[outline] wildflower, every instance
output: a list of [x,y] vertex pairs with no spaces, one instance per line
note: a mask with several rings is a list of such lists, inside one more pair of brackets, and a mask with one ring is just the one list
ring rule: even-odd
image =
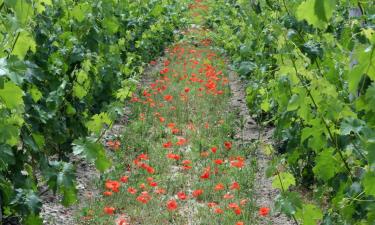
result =
[[233,189],[239,190],[240,189],[240,185],[236,182],[233,182],[230,188],[230,189],[235,190]]
[[157,187],[158,185],[158,183],[156,182],[151,182],[148,184],[152,187]]
[[133,194],[133,195],[137,193],[137,189],[133,188],[134,187],[130,187],[126,190],[131,194]]
[[215,164],[220,165],[224,164],[223,163],[223,160],[221,159],[216,159],[214,160]]
[[241,208],[238,207],[234,209],[235,214],[240,215],[241,213]]
[[184,89],[185,93],[186,93],[190,92],[190,88],[187,87]]
[[224,213],[222,212],[224,211],[220,208],[215,208],[214,212],[215,210],[215,213],[220,214]]
[[167,124],[168,128],[172,129],[176,126],[175,123],[169,123]]
[[106,207],[108,206],[104,207],[104,213],[108,215],[113,215],[115,210],[115,208],[113,207]]
[[164,98],[164,100],[168,101],[172,101],[173,100],[173,96],[169,95],[165,95]]
[[155,193],[160,194],[165,194],[166,192],[166,190],[162,188],[159,188],[155,190]]
[[181,138],[177,138],[179,139],[177,143],[176,141],[176,145],[180,146],[184,145],[187,141],[185,138],[179,137]]
[[212,153],[216,153],[217,152],[217,148],[216,147],[212,147],[211,149]]
[[120,183],[116,181],[108,180],[107,180],[105,184],[106,189],[111,190],[114,192],[119,192]]
[[160,69],[160,74],[163,74],[161,75],[168,73],[169,72],[169,68],[165,68],[161,70]]
[[128,178],[130,177],[127,176],[122,176],[120,179],[121,182],[123,183],[127,183],[128,182]]
[[136,199],[138,201],[144,204],[146,204],[151,200],[151,196],[148,194],[149,193],[145,191],[141,193]]
[[171,148],[172,147],[172,143],[170,142],[166,142],[168,143],[164,143],[163,146],[165,148]]
[[261,207],[259,210],[259,215],[262,216],[267,216],[269,213],[270,209],[267,207]]
[[226,193],[223,197],[223,199],[230,199],[234,198],[234,195],[230,194],[231,193]]
[[244,222],[240,221],[235,224],[237,225],[244,225]]
[[174,200],[169,200],[167,203],[167,207],[169,211],[173,211],[177,209],[178,205],[176,201]]
[[177,195],[180,200],[186,200],[187,199],[187,195],[183,192],[178,192]]
[[201,189],[196,189],[198,190],[194,190],[192,194],[193,196],[197,198],[198,197],[203,194],[203,190]]
[[110,191],[107,191],[103,192],[103,195],[106,196],[112,196],[113,194],[114,193]]
[[224,145],[227,150],[229,150],[233,147],[232,146],[231,142],[226,141],[225,143],[224,141]]
[[214,190],[217,191],[224,190],[225,186],[223,185],[225,184],[219,183],[215,186]]
[[231,160],[230,165],[231,163],[232,168],[233,167],[241,168],[245,166],[245,164],[244,160],[238,159],[236,160]]
[[208,170],[206,169],[200,177],[200,178],[205,179],[209,179],[210,175],[210,170]]
[[180,156],[176,154],[170,153],[168,153],[167,156],[167,158],[177,160],[181,159],[180,158]]

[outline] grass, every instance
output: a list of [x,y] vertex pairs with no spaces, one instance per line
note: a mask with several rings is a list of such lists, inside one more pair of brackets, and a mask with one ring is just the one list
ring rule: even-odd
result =
[[[253,195],[255,170],[254,147],[245,146],[235,139],[235,128],[241,125],[235,117],[235,111],[229,106],[230,94],[225,63],[217,53],[211,50],[209,40],[205,39],[204,30],[192,29],[185,32],[185,40],[200,42],[198,47],[185,42],[170,47],[165,61],[159,74],[153,74],[154,82],[148,87],[143,87],[134,94],[130,104],[131,112],[129,122],[120,138],[121,148],[116,150],[109,150],[113,160],[113,169],[104,174],[95,182],[101,193],[88,198],[77,217],[77,224],[120,224],[145,224],[150,225],[171,224],[175,225],[196,224],[208,225],[255,224],[257,212]],[[198,7],[189,12],[192,22],[201,24],[204,19],[206,7]],[[111,190],[105,185],[112,182],[121,186]],[[185,193],[186,199],[179,199],[178,193]],[[177,203],[177,207],[168,208],[168,203]],[[129,189],[137,189],[136,193],[129,193]],[[202,194],[196,195],[196,190],[202,190]],[[126,182],[120,181],[125,175],[127,178]]]
[[[109,196],[97,196],[88,201],[81,213],[80,224],[105,224],[112,223],[119,215],[124,214],[131,224],[217,224],[234,224],[239,221],[249,221],[253,220],[255,208],[252,195],[254,176],[254,165],[248,157],[253,150],[242,146],[234,141],[236,122],[233,112],[229,105],[230,92],[224,63],[216,54],[206,47],[192,47],[188,45],[176,45],[170,49],[169,59],[164,62],[169,71],[154,82],[151,86],[141,90],[133,96],[131,108],[130,122],[121,136],[121,148],[113,153],[114,169],[103,175],[99,187],[104,193],[106,180],[118,180],[123,176],[129,176],[127,183],[122,183],[119,192]],[[136,200],[142,190],[152,197],[146,204]],[[171,211],[167,209],[166,204],[169,199],[176,199],[178,206],[177,210]],[[116,213],[112,215],[104,214],[103,209],[107,206],[114,207]],[[142,167],[140,163],[146,163],[154,169],[155,173],[150,173]],[[204,193],[197,198],[192,196],[193,190],[202,189]],[[176,196],[178,192],[183,192],[188,196],[186,200],[179,200]],[[133,161],[146,153],[148,160],[142,160],[136,165]],[[191,169],[183,169],[184,160],[190,160]],[[137,194],[133,195],[128,192],[129,186],[138,190]],[[200,178],[209,167],[209,179]],[[239,190],[229,188],[235,182],[239,183]],[[166,157],[168,153],[175,154],[170,157],[181,157],[177,160]],[[215,162],[218,158],[223,160],[223,164],[218,166]],[[157,183],[157,187],[150,187],[150,179]],[[229,203],[236,203],[239,207],[229,208]],[[165,190],[165,194],[156,194],[155,190]],[[218,205],[214,207],[207,207],[210,202]],[[225,146],[225,142],[232,144],[230,149]],[[172,143],[172,147],[166,148],[167,143]],[[236,209],[240,209],[241,213],[237,216]],[[220,188],[222,183],[224,190],[215,190]],[[211,148],[217,148],[215,154]],[[224,198],[225,193],[228,199]]]

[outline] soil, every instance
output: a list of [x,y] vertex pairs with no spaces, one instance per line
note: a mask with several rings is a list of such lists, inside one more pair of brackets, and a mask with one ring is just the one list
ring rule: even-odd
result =
[[[236,73],[232,71],[229,74],[230,87],[232,94],[231,105],[238,110],[238,116],[239,120],[242,120],[242,129],[238,127],[236,136],[245,144],[249,144],[257,140],[261,140],[270,143],[271,141],[272,128],[267,128],[262,133],[254,120],[250,115],[250,112],[246,103],[246,85],[244,81],[242,81]],[[256,154],[257,162],[256,181],[255,179],[256,204],[260,207],[267,207],[271,208],[274,204],[274,200],[279,193],[277,190],[272,188],[272,180],[266,177],[266,171],[268,163],[271,159],[263,153],[262,149],[258,147]],[[270,216],[268,220],[259,220],[259,225],[266,225],[270,224],[275,225],[290,225],[295,224],[283,214],[278,213]]]

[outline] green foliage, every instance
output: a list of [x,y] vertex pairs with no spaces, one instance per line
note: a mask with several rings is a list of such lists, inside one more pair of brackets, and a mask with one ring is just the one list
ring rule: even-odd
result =
[[[277,199],[276,208],[303,224],[343,224],[368,225],[373,224],[375,203],[374,194],[375,126],[374,75],[375,55],[374,4],[365,1],[315,0],[278,1],[274,0],[258,1],[255,8],[246,1],[234,1],[220,0],[214,7],[206,24],[214,29],[211,36],[215,44],[221,47],[233,60],[233,66],[243,76],[247,78],[247,102],[252,112],[261,124],[272,124],[276,127],[274,134],[279,152],[270,166],[268,175],[273,176],[273,187],[284,190]],[[311,191],[312,197],[309,204],[303,204],[298,193],[289,194],[288,186],[299,185]],[[353,16],[353,10],[364,12],[362,16]],[[285,168],[282,173],[277,168]]]
[[[62,204],[67,205],[73,204],[76,200],[75,173],[74,166],[68,159],[72,152],[95,164],[102,173],[112,165],[102,145],[101,136],[121,112],[123,101],[130,97],[135,87],[134,82],[151,60],[160,55],[167,45],[175,40],[174,31],[183,24],[178,16],[185,9],[184,2],[175,0],[161,1],[107,1],[89,0],[85,1],[19,0],[0,0],[0,194],[3,198],[1,208],[6,210],[6,215],[20,216],[22,224],[40,224],[39,211],[41,206],[38,196],[36,172],[40,171],[41,179],[46,181],[52,190],[62,195]],[[54,161],[57,157],[62,161]]]

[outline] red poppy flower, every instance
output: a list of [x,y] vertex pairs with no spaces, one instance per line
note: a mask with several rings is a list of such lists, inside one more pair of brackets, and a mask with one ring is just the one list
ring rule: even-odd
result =
[[222,212],[224,211],[220,208],[215,208],[215,213],[220,214],[224,213]]
[[119,192],[120,183],[117,181],[107,180],[105,184],[106,189],[111,190],[114,192]]
[[239,190],[240,189],[240,185],[236,182],[233,182],[230,188],[230,189],[235,190],[233,189]]
[[217,191],[224,190],[225,188],[224,184],[220,183],[219,183],[215,186],[214,190]]
[[245,166],[245,162],[242,160],[232,160],[230,163],[232,167],[234,167],[241,168]]
[[184,89],[185,93],[186,93],[190,92],[190,88],[187,87]]
[[138,201],[144,204],[146,204],[151,200],[151,196],[148,194],[149,193],[145,191],[141,193],[136,199]]
[[178,160],[181,158],[180,155],[175,154],[171,153],[168,153],[167,156],[167,158],[171,159]]
[[165,95],[164,98],[166,101],[172,101],[173,100],[173,96],[169,95]]
[[198,190],[194,190],[192,194],[193,196],[197,198],[198,197],[203,194],[203,190],[201,189],[196,189]]
[[127,183],[128,182],[128,178],[130,177],[127,176],[122,176],[120,179],[121,182],[123,183]]
[[148,166],[147,165],[146,170],[149,174],[154,174],[155,172],[154,168],[150,166]]
[[117,140],[115,141],[109,140],[111,141],[107,141],[107,145],[110,149],[115,150],[119,150],[120,146],[121,146],[121,142]]
[[137,189],[133,188],[134,187],[130,187],[126,190],[131,194],[136,194],[137,193]]
[[165,118],[163,117],[159,117],[159,121],[162,122],[166,121],[165,120]]
[[262,216],[267,216],[269,213],[270,209],[267,207],[261,207],[259,210],[259,215]]
[[214,164],[221,165],[222,165],[224,161],[221,159],[217,159],[213,161],[216,163]]
[[119,218],[116,222],[117,225],[127,225],[127,222],[125,218]]
[[241,213],[241,208],[238,207],[234,209],[235,214],[240,215]]
[[165,148],[171,148],[172,147],[172,143],[170,142],[166,142],[168,143],[164,143],[163,146]]
[[158,183],[156,182],[151,182],[148,184],[152,187],[157,187],[158,185]]
[[180,130],[176,128],[173,128],[172,130],[172,134],[178,134]]
[[237,225],[244,225],[244,222],[240,221],[235,224]]
[[217,152],[217,148],[216,147],[212,147],[211,150],[214,154],[215,153]]
[[174,200],[169,200],[167,203],[167,207],[169,211],[173,211],[177,209],[178,205],[176,201]]
[[210,171],[209,170],[205,170],[201,176],[200,177],[200,178],[205,179],[209,179],[210,175]]
[[114,193],[110,191],[106,191],[102,194],[105,196],[112,196],[113,194]]
[[229,208],[234,209],[239,207],[237,203],[229,203],[228,206]]
[[167,127],[168,125],[168,128],[173,129],[175,127],[175,123],[168,123]]
[[230,199],[234,198],[234,195],[230,194],[231,193],[226,193],[223,197],[223,199]]
[[159,188],[155,190],[155,193],[160,194],[165,194],[166,192],[166,190],[162,188]]
[[218,205],[218,204],[214,202],[211,202],[207,203],[207,206],[210,208],[212,208]]
[[231,142],[226,141],[225,143],[224,141],[224,145],[227,150],[229,150],[233,147],[232,146]]
[[176,141],[176,145],[181,146],[187,143],[187,140],[185,138],[179,137],[181,138],[177,138],[179,139],[177,143]]
[[161,70],[160,69],[160,74],[163,74],[161,75],[168,73],[169,72],[169,68],[165,68]]
[[104,213],[108,214],[109,215],[113,215],[115,210],[115,208],[113,207],[106,207],[108,206],[104,207]]
[[178,192],[177,195],[180,200],[186,200],[187,199],[187,195],[183,192]]

